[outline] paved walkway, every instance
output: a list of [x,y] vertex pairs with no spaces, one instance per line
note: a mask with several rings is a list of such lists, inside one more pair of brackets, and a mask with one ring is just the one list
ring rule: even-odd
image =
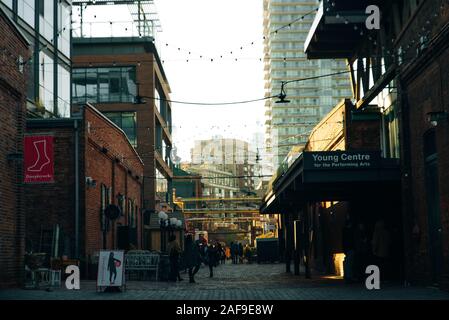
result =
[[369,291],[361,285],[346,285],[341,279],[316,277],[311,280],[285,273],[285,264],[272,264],[232,265],[220,265],[216,270],[214,278],[209,278],[208,268],[202,267],[196,277],[197,283],[193,284],[188,283],[188,275],[182,274],[184,281],[175,283],[147,281],[128,281],[126,292],[118,293],[102,293],[96,292],[94,281],[86,281],[81,283],[81,291],[71,291],[64,289],[55,289],[50,292],[43,290],[24,290],[20,289],[0,290],[0,300],[22,299],[27,300],[31,299],[70,300],[113,300],[117,299],[146,300],[349,300],[408,300],[449,299],[449,293],[434,288],[414,287],[405,288],[397,285],[387,284],[381,285],[381,290]]

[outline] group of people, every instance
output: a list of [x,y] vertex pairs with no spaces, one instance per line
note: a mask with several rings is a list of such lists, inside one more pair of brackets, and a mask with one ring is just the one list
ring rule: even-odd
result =
[[211,279],[214,275],[214,269],[221,264],[225,264],[228,259],[232,258],[232,264],[244,263],[244,257],[251,264],[252,249],[247,245],[243,247],[242,243],[233,243],[228,247],[216,241],[210,241],[209,243],[202,237],[198,240],[194,241],[192,235],[188,234],[185,238],[184,251],[183,253],[180,246],[174,235],[169,238],[168,250],[170,263],[170,275],[169,277],[171,281],[183,281],[180,275],[181,263],[183,268],[188,272],[190,283],[195,283],[195,275],[199,270],[203,263],[209,267],[209,275]]
[[242,244],[243,243],[237,243],[231,242],[230,250],[230,254],[232,259],[232,263],[235,264],[243,263],[245,258],[246,258],[247,262],[251,263],[252,252],[251,248],[250,248],[247,243],[244,248]]
[[180,275],[180,259],[182,254],[183,267],[188,270],[189,280],[190,283],[196,283],[194,278],[203,263],[209,267],[209,276],[212,278],[214,274],[214,270],[220,263],[224,263],[226,258],[225,250],[219,242],[211,241],[209,244],[202,239],[194,241],[192,235],[188,234],[185,239],[185,248],[183,253],[175,236],[170,236],[169,241],[168,250],[170,262],[170,280],[175,281],[182,281],[183,280]]
[[343,251],[345,255],[344,266],[344,277],[347,282],[351,282],[360,281],[366,277],[365,270],[369,264],[374,264],[378,266],[382,274],[388,274],[388,263],[390,255],[391,241],[391,235],[383,219],[378,220],[375,225],[371,239],[365,225],[361,222],[355,225],[348,217],[345,223],[342,234]]

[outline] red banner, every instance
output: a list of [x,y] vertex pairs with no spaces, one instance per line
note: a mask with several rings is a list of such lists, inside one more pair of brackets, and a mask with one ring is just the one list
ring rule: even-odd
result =
[[24,143],[24,183],[50,183],[54,182],[54,159],[53,136],[25,136]]

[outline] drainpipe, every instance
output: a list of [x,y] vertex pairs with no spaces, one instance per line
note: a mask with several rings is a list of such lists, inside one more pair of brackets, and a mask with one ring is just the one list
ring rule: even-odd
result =
[[388,153],[387,148],[387,137],[385,121],[385,108],[383,107],[381,107],[381,142],[382,154],[384,158],[387,158]]
[[80,194],[79,189],[80,187],[79,178],[79,125],[78,120],[74,120],[75,144],[75,258],[79,260],[79,223],[80,207],[79,203],[80,199]]

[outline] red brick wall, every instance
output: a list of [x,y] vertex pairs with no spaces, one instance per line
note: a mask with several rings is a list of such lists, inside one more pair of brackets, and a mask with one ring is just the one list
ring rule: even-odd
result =
[[26,219],[27,223],[26,234],[27,245],[28,249],[37,252],[41,252],[41,232],[47,230],[52,230],[55,224],[59,224],[62,238],[66,237],[66,243],[71,245],[66,249],[69,256],[73,256],[74,252],[75,236],[74,238],[75,226],[75,153],[74,149],[75,141],[75,134],[72,127],[62,128],[32,128],[28,127],[27,134],[54,134],[54,183],[50,184],[33,184],[25,186],[26,212]]
[[7,155],[16,153],[21,154],[23,150],[24,119],[26,110],[25,102],[26,90],[26,75],[29,68],[24,68],[24,73],[19,72],[18,67],[15,62],[20,54],[25,62],[29,56],[28,46],[18,34],[14,27],[8,22],[1,12],[0,15],[0,49],[5,50],[5,54],[0,54],[0,287],[17,286],[22,282],[23,276],[24,236],[25,220],[23,208],[23,190],[21,185],[22,175],[22,167],[19,161],[7,162]]
[[[155,104],[153,99],[146,98],[144,104],[134,104],[112,103],[103,104],[99,103],[94,106],[102,112],[119,112],[124,110],[137,113],[137,150],[145,164],[145,176],[152,177],[156,176],[155,169],[155,141],[156,137],[155,132]],[[119,55],[77,56],[73,56],[73,63],[74,67],[86,67],[91,65],[95,67],[117,65],[135,65],[137,81],[141,84],[139,88],[139,93],[141,96],[154,97],[155,79],[159,73],[157,65],[154,61],[154,55],[150,53],[144,54]],[[144,196],[147,208],[154,208],[156,204],[155,199],[156,186],[155,179],[147,178],[144,182],[145,195]],[[165,86],[164,87],[166,96],[169,97],[169,93]]]
[[[419,77],[414,77],[410,82],[406,83],[404,88],[408,103],[408,110],[409,120],[407,124],[409,130],[405,133],[409,137],[410,171],[407,181],[411,192],[410,196],[411,212],[408,213],[409,220],[414,220],[409,222],[408,228],[413,228],[415,219],[420,231],[419,238],[414,242],[410,243],[411,263],[409,270],[412,274],[412,278],[421,281],[429,282],[431,278],[431,262],[429,248],[428,216],[424,151],[424,134],[433,126],[427,121],[426,113],[431,112],[449,111],[449,46],[438,55],[434,56],[429,64],[419,71]],[[442,226],[442,239],[444,260],[442,286],[449,286],[449,147],[449,121],[441,121],[435,129],[437,142],[439,183],[440,215]]]
[[[101,205],[101,184],[112,189],[111,203],[118,205],[118,196],[122,194],[125,198],[123,217],[117,220],[108,233],[106,244],[108,248],[115,248],[117,244],[117,235],[116,226],[121,225],[128,225],[128,200],[133,200],[138,209],[136,214],[138,235],[138,246],[141,247],[141,191],[143,171],[143,165],[132,147],[123,132],[92,108],[85,107],[85,120],[86,134],[84,138],[86,146],[85,155],[86,163],[85,176],[96,180],[97,184],[96,188],[87,188],[85,204],[86,212],[86,239],[85,250],[87,255],[101,249],[103,245],[103,240],[100,221]],[[107,153],[102,152],[102,148],[107,148]]]
[[[406,239],[408,254],[408,269],[412,280],[429,283],[431,279],[431,259],[429,249],[429,226],[426,190],[426,180],[424,152],[424,134],[433,127],[427,120],[426,113],[431,112],[449,112],[449,48],[447,44],[449,40],[447,33],[437,44],[432,44],[424,54],[424,58],[415,60],[414,67],[406,69],[403,75],[403,91],[406,98],[404,134],[408,142],[405,146],[408,155],[407,176],[404,180],[406,212],[404,214],[406,218]],[[449,288],[449,121],[445,120],[439,123],[435,130],[437,143],[438,161],[440,215],[442,227],[442,234],[443,256],[441,285]],[[431,0],[424,4],[416,19],[405,34],[402,41],[410,40],[430,16],[432,20],[432,35],[435,36],[449,20],[449,5],[445,5],[442,11],[440,5],[443,1],[437,0]],[[419,232],[414,237],[412,231],[415,226],[419,228]],[[433,17],[435,12],[440,13],[437,18]]]
[[[143,165],[122,131],[106,119],[97,111],[90,107],[84,107],[84,119],[80,121],[79,137],[80,147],[79,157],[80,181],[80,257],[83,261],[91,254],[103,248],[103,237],[100,220],[101,214],[101,188],[102,184],[112,189],[112,204],[118,204],[117,194],[123,195],[128,199],[134,199],[138,209],[138,218],[140,213],[141,203],[141,184],[143,172]],[[59,224],[63,235],[69,240],[70,248],[64,248],[68,256],[72,258],[74,254],[75,236],[75,133],[72,121],[66,120],[66,127],[59,127],[46,121],[40,124],[30,120],[29,133],[49,133],[54,135],[55,183],[44,185],[30,185],[26,187],[27,227],[27,238],[34,247],[35,252],[39,250],[39,240],[42,229],[52,229],[55,224]],[[117,242],[115,226],[107,233],[107,249],[116,248]],[[86,187],[86,177],[90,177],[96,181],[96,187]],[[120,224],[127,225],[125,210],[125,216],[116,221],[116,225]],[[141,227],[141,220],[138,219],[138,231]],[[107,148],[107,153],[103,152],[102,148]]]

